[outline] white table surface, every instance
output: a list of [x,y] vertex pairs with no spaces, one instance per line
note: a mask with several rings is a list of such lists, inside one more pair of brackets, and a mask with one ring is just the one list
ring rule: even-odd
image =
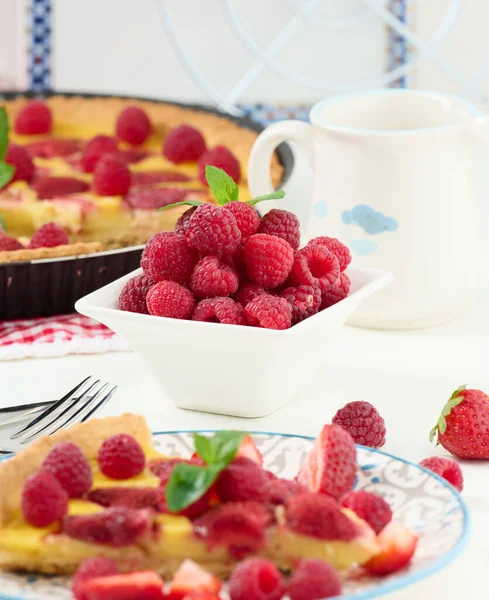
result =
[[[119,385],[118,393],[104,410],[107,415],[130,411],[145,414],[153,430],[168,430],[192,428],[234,428],[315,435],[323,423],[329,422],[337,409],[349,401],[362,399],[372,402],[384,417],[387,425],[387,441],[384,450],[414,461],[445,451],[431,447],[428,438],[429,431],[436,421],[444,403],[454,389],[463,383],[489,392],[488,352],[489,348],[489,291],[482,293],[472,311],[452,323],[432,329],[404,332],[387,332],[346,328],[327,367],[300,398],[273,414],[263,418],[247,420],[181,410],[173,406],[170,400],[162,395],[149,372],[137,356],[130,352],[117,352],[99,355],[71,356],[59,358],[25,360],[0,363],[1,406],[58,398],[89,373]],[[471,540],[462,556],[440,573],[421,583],[389,596],[392,600],[444,599],[489,600],[489,588],[486,563],[489,556],[489,463],[465,461],[462,465],[465,478],[464,497],[470,508],[473,524]]]

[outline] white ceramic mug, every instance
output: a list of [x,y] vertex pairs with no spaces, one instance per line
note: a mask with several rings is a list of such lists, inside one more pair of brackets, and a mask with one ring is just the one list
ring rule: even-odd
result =
[[[412,90],[376,90],[338,96],[320,102],[313,107],[310,114],[311,124],[297,121],[284,121],[271,125],[258,138],[251,153],[248,171],[249,185],[254,196],[272,191],[268,167],[273,150],[284,141],[296,142],[305,154],[313,171],[313,194],[295,194],[292,207],[300,217],[307,239],[320,235],[336,237],[349,245],[355,266],[380,268],[394,273],[394,283],[368,301],[356,311],[350,323],[368,327],[407,328],[430,326],[450,320],[461,313],[472,301],[480,285],[479,253],[476,205],[472,188],[475,147],[481,147],[488,138],[489,126],[485,117],[470,104],[459,98],[431,92]],[[303,162],[293,167],[290,183],[296,189],[312,175]],[[272,208],[267,202],[263,208]]]

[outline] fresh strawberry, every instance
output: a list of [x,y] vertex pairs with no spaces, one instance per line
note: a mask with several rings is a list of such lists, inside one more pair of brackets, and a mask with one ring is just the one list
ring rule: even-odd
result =
[[[222,600],[221,596],[217,594],[206,592],[202,593],[200,593],[192,594],[185,596],[183,600]],[[171,594],[170,597],[166,596],[166,600],[171,600]]]
[[146,210],[156,210],[162,207],[179,202],[185,201],[191,195],[197,194],[202,195],[203,191],[178,188],[165,187],[161,188],[153,188],[137,187],[127,194],[126,199],[132,208]]
[[259,464],[261,467],[263,464],[263,458],[262,454],[256,445],[251,435],[246,435],[243,440],[237,452],[236,456],[243,456],[248,458]]
[[82,586],[83,593],[87,600],[162,600],[166,597],[163,592],[164,582],[162,578],[156,573],[152,571],[141,571],[132,573],[99,577],[86,581]]
[[479,390],[471,389],[466,389],[466,386],[460,386],[452,395],[444,407],[437,423],[430,433],[430,441],[432,441],[437,433],[437,442],[453,455],[466,459],[489,459],[489,446],[486,442],[489,438],[489,396]]
[[306,458],[297,476],[297,481],[312,491],[328,494],[338,499],[352,489],[355,481],[356,473],[356,451],[353,439],[350,434],[339,426],[334,424],[325,425],[314,443],[313,447]]
[[384,575],[392,573],[406,566],[410,561],[416,549],[418,538],[414,533],[402,525],[393,521],[391,521],[381,532],[377,537],[377,542],[381,548],[380,553],[373,557],[365,566],[370,573],[378,575]]
[[150,152],[144,150],[132,149],[124,149],[118,151],[118,155],[128,164],[134,164],[140,162],[149,156],[150,156]]
[[139,188],[149,186],[153,186],[160,183],[179,182],[187,182],[191,179],[186,175],[177,171],[165,170],[161,171],[157,170],[151,170],[153,171],[136,172],[132,174],[131,189]]
[[169,600],[182,600],[187,597],[194,598],[195,595],[204,593],[213,594],[218,594],[222,586],[221,582],[217,577],[206,571],[191,560],[185,560],[179,568],[174,577],[169,590]]
[[76,139],[54,138],[48,138],[30,143],[25,146],[28,153],[33,157],[46,158],[63,157],[68,156],[81,150],[81,142]]
[[145,508],[151,508],[160,512],[160,508],[164,503],[164,492],[161,488],[141,487],[110,487],[106,488],[95,489],[89,492],[87,499],[92,502],[96,503],[105,507],[110,507],[114,506],[138,509]]

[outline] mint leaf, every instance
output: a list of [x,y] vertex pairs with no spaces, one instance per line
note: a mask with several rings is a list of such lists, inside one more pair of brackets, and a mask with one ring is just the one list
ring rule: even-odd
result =
[[202,435],[198,433],[194,433],[193,436],[194,444],[196,452],[200,458],[201,458],[208,464],[212,464],[216,462],[215,446],[212,441],[212,438]]
[[206,171],[205,169],[206,178],[212,193],[219,205],[223,205],[231,201],[237,201],[239,194],[239,187],[235,182],[224,170],[211,165],[206,165]]
[[8,133],[9,129],[7,113],[5,107],[0,107],[0,161],[4,160],[7,151],[8,143]]
[[158,209],[160,211],[166,210],[174,207],[186,205],[191,206],[197,206],[197,207],[203,204],[202,202],[193,200],[186,200],[188,201],[184,201],[178,202],[164,206]]
[[15,167],[6,163],[0,163],[0,189],[4,187],[12,178],[15,172]]
[[246,434],[245,432],[229,431],[219,431],[211,438],[215,449],[216,461],[219,465],[227,466],[234,458]]
[[212,485],[216,480],[219,470],[209,466],[205,467],[181,463],[176,465],[167,484],[166,491],[166,499],[168,507],[172,512],[177,512],[187,507],[199,499]]
[[285,192],[281,190],[279,190],[269,194],[258,196],[246,202],[250,205],[252,206],[260,202],[268,200],[281,199],[285,196]]
[[0,214],[0,229],[4,231],[5,232],[7,231],[7,227],[5,222],[2,216]]

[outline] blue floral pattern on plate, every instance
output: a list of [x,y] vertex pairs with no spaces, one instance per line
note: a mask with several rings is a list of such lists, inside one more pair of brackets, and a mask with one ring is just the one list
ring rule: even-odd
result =
[[387,216],[365,204],[356,205],[352,210],[342,212],[342,221],[347,225],[356,225],[362,228],[364,232],[370,235],[377,235],[386,232],[395,232],[398,228],[398,223],[395,218]]

